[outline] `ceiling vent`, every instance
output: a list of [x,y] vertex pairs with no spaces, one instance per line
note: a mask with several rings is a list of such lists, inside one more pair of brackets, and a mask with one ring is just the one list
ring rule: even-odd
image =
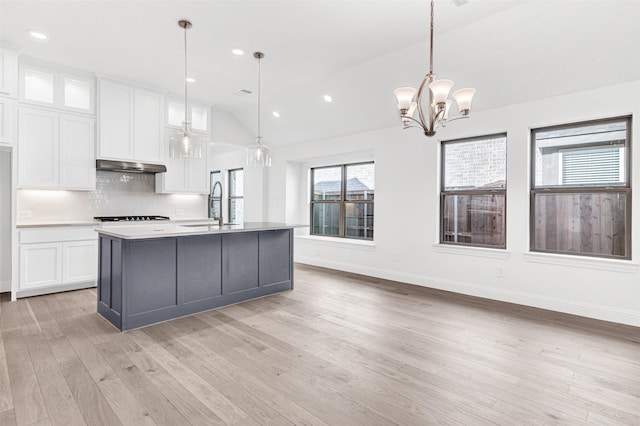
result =
[[252,91],[245,89],[240,89],[232,93],[235,93],[233,94],[240,97],[249,95],[253,93]]

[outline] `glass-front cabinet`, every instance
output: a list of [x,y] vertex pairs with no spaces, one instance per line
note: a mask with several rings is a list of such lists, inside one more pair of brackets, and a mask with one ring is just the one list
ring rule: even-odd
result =
[[[187,113],[187,118],[191,123],[191,127],[193,131],[210,134],[210,120],[209,107],[206,105],[194,104],[189,101],[189,107]],[[167,98],[166,105],[166,127],[178,129],[182,127],[182,124],[185,118],[184,101],[176,98]]]
[[93,77],[70,73],[26,62],[20,64],[19,71],[20,93],[19,98],[21,102],[93,115],[95,110],[95,81]]

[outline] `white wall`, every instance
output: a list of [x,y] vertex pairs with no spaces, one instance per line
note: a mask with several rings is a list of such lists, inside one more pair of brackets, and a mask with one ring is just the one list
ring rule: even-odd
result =
[[[640,80],[636,82],[472,113],[471,119],[453,123],[439,132],[435,139],[428,139],[416,129],[404,130],[399,127],[273,149],[273,167],[269,170],[266,203],[266,219],[270,221],[291,221],[308,223],[307,177],[309,165],[327,165],[354,160],[375,160],[376,174],[375,241],[373,245],[323,240],[299,236],[295,242],[296,261],[421,285],[640,326],[640,275],[638,271],[640,233],[634,232],[632,239],[633,261],[622,261],[570,256],[529,253],[529,138],[530,128],[623,115],[634,114],[632,135],[640,134]],[[439,138],[450,139],[507,132],[507,251],[444,246],[438,246],[439,184]],[[640,227],[640,204],[637,197],[632,197],[633,224]],[[632,170],[640,170],[640,150],[632,142]],[[640,173],[632,173],[632,191],[640,190]]]
[[11,259],[11,236],[12,232],[11,221],[11,178],[12,174],[11,167],[11,151],[0,150],[0,292],[6,292],[11,290]]
[[265,170],[261,168],[251,167],[246,166],[245,148],[241,147],[229,152],[209,156],[209,167],[210,171],[222,171],[223,194],[225,199],[223,203],[223,216],[225,221],[229,219],[228,208],[228,170],[240,168],[244,170],[244,222],[256,222],[263,221],[265,216],[264,212],[265,202],[264,195],[267,178]]

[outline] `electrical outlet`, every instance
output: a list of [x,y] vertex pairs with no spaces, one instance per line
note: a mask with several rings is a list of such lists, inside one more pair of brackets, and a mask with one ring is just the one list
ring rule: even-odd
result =
[[30,219],[31,217],[31,211],[18,211],[17,214],[17,218],[20,219]]
[[175,214],[177,217],[181,217],[184,216],[184,210],[182,209],[175,209]]
[[498,267],[497,272],[497,277],[500,278],[504,278],[505,276],[505,271],[503,267]]

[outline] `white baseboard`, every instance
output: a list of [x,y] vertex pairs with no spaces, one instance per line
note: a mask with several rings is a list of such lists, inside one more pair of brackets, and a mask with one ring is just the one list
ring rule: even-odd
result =
[[11,280],[6,280],[4,281],[0,281],[0,293],[6,292],[10,292],[11,290]]
[[584,303],[532,294],[499,289],[481,285],[394,271],[315,258],[303,256],[295,256],[295,262],[390,280],[401,282],[478,297],[555,311],[601,320],[640,327],[640,312]]

